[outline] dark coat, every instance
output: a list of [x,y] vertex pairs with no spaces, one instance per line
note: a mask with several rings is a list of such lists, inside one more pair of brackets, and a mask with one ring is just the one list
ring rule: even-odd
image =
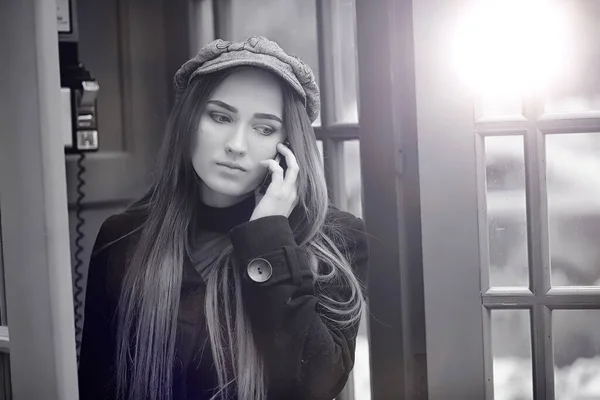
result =
[[[229,236],[239,265],[243,268],[242,293],[258,351],[264,359],[267,382],[268,399],[333,399],[343,388],[354,363],[355,340],[359,323],[342,330],[334,328],[321,314],[308,261],[294,239],[292,217],[272,216],[248,222],[251,206],[242,206],[245,210],[233,212],[243,219],[241,223],[227,216],[227,221],[212,217],[211,230],[220,230]],[[116,346],[115,319],[118,292],[124,271],[126,255],[137,235],[130,235],[110,245],[105,246],[140,226],[145,218],[130,214],[118,214],[107,219],[101,227],[90,262],[85,305],[85,316],[79,367],[80,400],[114,399],[114,358]],[[205,283],[189,259],[185,261],[177,330],[176,361],[174,368],[173,399],[199,400],[209,399],[218,385],[212,357],[204,313]],[[342,227],[345,249],[351,257],[352,265],[359,279],[364,283],[367,269],[368,247],[363,221],[350,214],[331,208],[328,216]],[[272,276],[266,282],[258,283],[250,279],[246,268],[249,262],[258,257],[267,260],[272,265]],[[345,288],[328,288],[330,295],[341,297]],[[214,210],[204,210],[206,215],[213,215]]]

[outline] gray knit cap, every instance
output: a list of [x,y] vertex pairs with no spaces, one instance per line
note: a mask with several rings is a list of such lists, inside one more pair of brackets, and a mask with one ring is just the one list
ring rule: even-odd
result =
[[276,74],[284,80],[302,97],[310,120],[314,122],[318,116],[320,108],[320,93],[315,77],[309,66],[296,56],[286,54],[275,42],[260,36],[251,36],[246,41],[237,43],[217,39],[201,49],[195,57],[183,64],[174,77],[174,83],[177,99],[182,95],[192,78],[200,74],[206,74],[236,66],[244,65],[260,67],[268,70]]

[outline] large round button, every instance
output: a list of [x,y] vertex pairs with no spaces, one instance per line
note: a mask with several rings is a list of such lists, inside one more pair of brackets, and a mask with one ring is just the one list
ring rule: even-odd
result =
[[249,262],[247,267],[247,271],[248,275],[252,281],[259,283],[265,282],[271,278],[273,272],[271,264],[266,260],[262,258],[256,258]]

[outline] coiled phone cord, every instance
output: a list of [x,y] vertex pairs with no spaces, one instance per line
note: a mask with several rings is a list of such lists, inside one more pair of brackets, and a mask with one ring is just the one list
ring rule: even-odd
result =
[[75,251],[74,282],[74,299],[75,327],[76,345],[77,361],[79,364],[79,358],[81,343],[83,316],[83,301],[81,297],[84,291],[83,284],[83,275],[82,270],[84,263],[81,256],[84,251],[82,243],[84,236],[83,227],[85,223],[85,219],[83,216],[83,202],[85,195],[83,188],[85,184],[84,173],[87,171],[83,163],[85,159],[85,152],[79,152],[79,156],[77,162],[78,171],[77,172],[77,184],[76,189],[77,193],[76,206],[76,218],[77,222],[76,227]]

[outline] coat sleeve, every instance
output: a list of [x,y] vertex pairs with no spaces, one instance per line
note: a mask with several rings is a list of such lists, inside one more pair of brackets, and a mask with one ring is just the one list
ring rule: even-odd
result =
[[107,242],[107,220],[101,228],[96,240],[89,265],[85,299],[84,322],[78,371],[79,391],[80,400],[101,400],[114,399],[113,368],[113,360],[115,352],[115,340],[111,322],[114,314],[114,308],[109,297],[107,288],[108,250],[103,248]]
[[[234,228],[230,233],[234,250],[242,269],[242,292],[257,348],[265,363],[269,398],[306,399],[332,399],[341,392],[354,365],[355,343],[359,322],[340,330],[329,322],[320,311],[314,282],[307,257],[297,244],[287,218],[280,216],[270,216],[251,221]],[[354,272],[364,282],[368,259],[368,244],[363,222],[350,214],[338,212],[336,218],[349,235],[345,248],[350,255]],[[267,281],[260,283],[253,281],[248,274],[248,265],[258,257],[271,263],[272,275]],[[344,298],[345,287],[327,287],[327,295],[338,298]]]

